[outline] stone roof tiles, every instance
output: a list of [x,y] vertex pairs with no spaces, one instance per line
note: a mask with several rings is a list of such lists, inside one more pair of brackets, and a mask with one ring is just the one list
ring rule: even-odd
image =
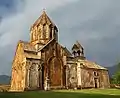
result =
[[78,60],[78,62],[80,62],[83,67],[86,68],[101,69],[107,70],[107,68],[105,68],[100,65],[96,63],[85,59],[86,60]]
[[26,58],[39,59],[41,58],[37,55],[37,51],[33,45],[28,42],[26,42],[21,40],[18,42],[23,44],[23,46],[24,54]]
[[46,23],[50,25],[51,23],[51,25],[56,27],[56,26],[51,20],[48,16],[44,10],[42,13],[42,14],[35,22],[31,27],[31,29],[34,28],[34,27],[40,25],[38,24],[42,24],[42,25]]
[[37,52],[35,48],[31,43],[20,40],[21,43],[23,43],[23,47],[25,51],[30,51]]

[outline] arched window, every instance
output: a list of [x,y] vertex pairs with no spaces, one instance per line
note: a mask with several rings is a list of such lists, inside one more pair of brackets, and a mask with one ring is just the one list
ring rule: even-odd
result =
[[98,76],[99,75],[95,70],[94,75],[94,76]]
[[79,54],[81,53],[79,49],[77,52],[78,56],[82,56]]
[[43,39],[47,38],[46,37],[46,24],[43,24]]
[[73,51],[74,58],[76,55],[76,51]]

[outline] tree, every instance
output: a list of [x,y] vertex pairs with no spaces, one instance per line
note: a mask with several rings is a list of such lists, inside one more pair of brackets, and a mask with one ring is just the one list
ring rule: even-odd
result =
[[115,66],[117,66],[117,70],[113,76],[111,81],[112,83],[117,85],[120,84],[120,63],[119,63]]

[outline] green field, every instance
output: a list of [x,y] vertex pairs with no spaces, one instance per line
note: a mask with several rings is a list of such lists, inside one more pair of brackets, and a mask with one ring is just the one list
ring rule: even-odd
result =
[[97,98],[120,98],[120,89],[88,89],[90,90],[86,89],[84,90],[61,90],[45,91],[34,91],[24,92],[18,93],[8,92],[0,93],[0,98],[94,98],[92,97]]

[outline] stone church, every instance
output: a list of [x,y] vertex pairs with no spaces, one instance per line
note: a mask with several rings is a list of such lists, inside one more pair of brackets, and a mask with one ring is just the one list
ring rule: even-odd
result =
[[75,43],[71,49],[71,52],[65,47],[59,44],[58,39],[58,29],[56,25],[52,22],[44,10],[42,14],[31,27],[30,30],[30,41],[28,42],[22,41],[20,40],[17,45],[15,54],[12,65],[12,69],[11,86],[10,91],[15,91],[36,90],[45,90],[56,89],[81,88],[108,88],[109,86],[109,79],[108,70],[94,62],[87,60],[84,54],[84,49],[78,41]]

